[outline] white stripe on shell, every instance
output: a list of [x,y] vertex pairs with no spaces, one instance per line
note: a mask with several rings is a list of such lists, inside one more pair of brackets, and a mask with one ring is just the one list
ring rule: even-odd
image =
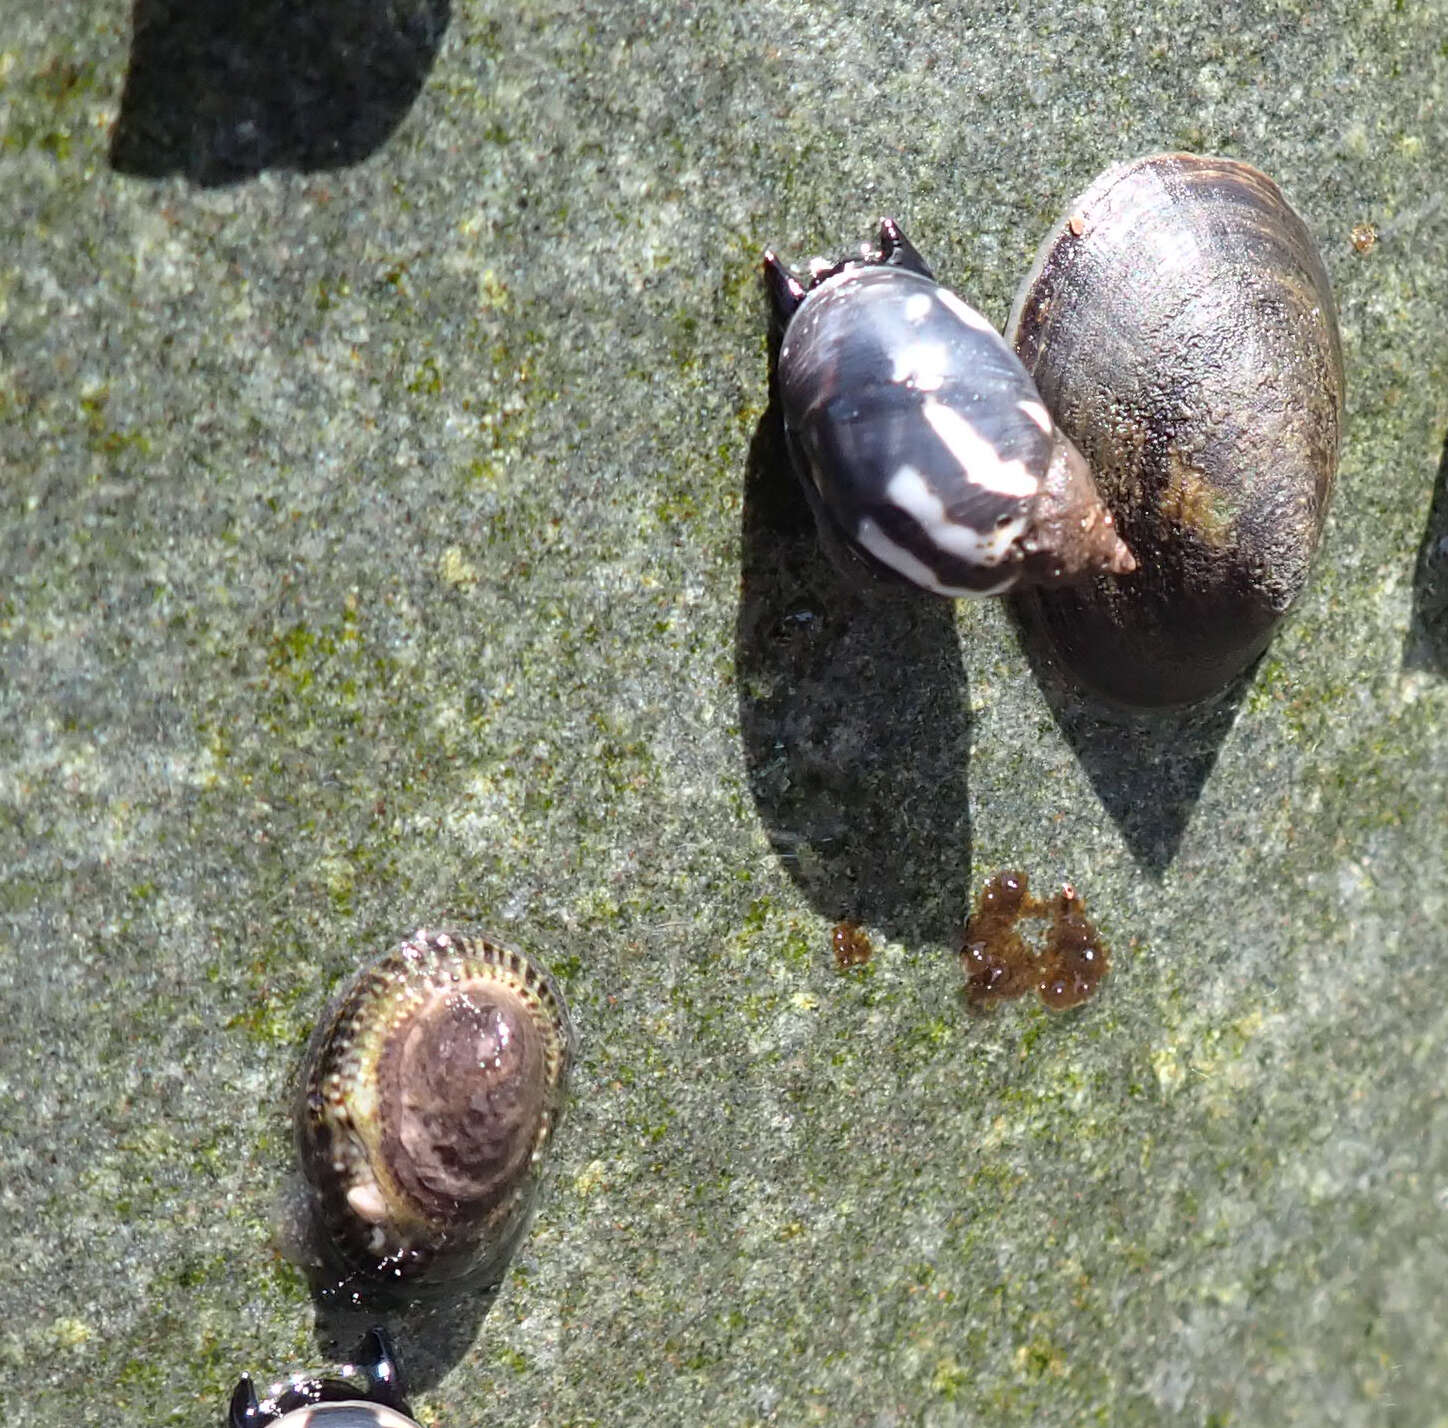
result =
[[1029,400],[1022,400],[1018,404],[1020,410],[1027,418],[1040,427],[1042,431],[1049,435],[1052,429],[1052,421],[1049,414],[1041,402]]
[[861,520],[856,532],[857,541],[881,562],[918,586],[945,597],[974,597],[1001,593],[1013,585],[1018,576],[1014,571],[998,585],[985,589],[950,586],[940,580],[933,570],[911,553],[889,538],[872,519],[866,518]]
[[980,436],[970,422],[958,412],[933,399],[926,398],[922,410],[924,417],[958,463],[969,482],[991,492],[1013,499],[1029,499],[1039,492],[1039,481],[1027,469],[1023,461],[1005,462],[991,443]]
[[979,331],[988,332],[993,336],[998,336],[996,330],[984,315],[972,308],[950,290],[942,287],[936,287],[934,294],[939,301],[969,327]]
[[943,385],[950,356],[943,345],[937,342],[913,342],[895,357],[891,378],[891,382],[924,392],[937,391]]
[[932,304],[932,297],[927,293],[912,293],[905,299],[903,314],[905,321],[914,324],[922,323],[929,314]]
[[933,545],[946,554],[976,566],[988,567],[998,564],[1007,557],[1014,542],[1025,528],[1027,516],[1024,512],[1018,519],[994,526],[985,532],[951,519],[943,502],[915,468],[904,463],[894,474],[886,488],[886,498],[909,516],[922,528]]

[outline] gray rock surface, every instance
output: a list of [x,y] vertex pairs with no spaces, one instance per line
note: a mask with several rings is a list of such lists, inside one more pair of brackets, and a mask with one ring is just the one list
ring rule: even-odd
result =
[[[1448,14],[1440,0],[1402,6],[1006,7],[750,4],[327,4],[299,31],[272,13],[248,29],[221,7],[9,0],[0,40],[0,1006],[0,1410],[11,1428],[217,1422],[234,1378],[322,1360],[307,1283],[276,1249],[278,1200],[291,1164],[286,1087],[314,1017],[345,973],[420,924],[482,925],[544,956],[563,982],[583,1038],[572,1103],[528,1238],[494,1303],[398,1323],[425,1424],[1448,1424],[1448,1022],[1441,976],[1448,931],[1448,454]],[[946,279],[998,322],[1056,212],[1110,161],[1171,146],[1239,155],[1273,174],[1317,234],[1337,289],[1349,372],[1348,439],[1315,579],[1245,692],[1213,714],[1139,730],[1106,720],[1031,668],[1005,610],[845,591],[793,520],[768,419],[759,251],[840,252],[893,212]],[[982,1017],[963,1006],[955,946],[973,890],[1005,865],[1080,887],[1115,952],[1097,999],[1062,1016],[1019,1002]],[[867,969],[836,972],[829,928],[858,915],[879,949]]]

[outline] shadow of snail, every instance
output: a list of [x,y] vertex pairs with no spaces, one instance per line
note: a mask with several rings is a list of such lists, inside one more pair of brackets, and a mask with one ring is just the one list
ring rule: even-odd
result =
[[436,56],[450,18],[450,0],[313,0],[306,4],[269,0],[237,5],[229,0],[135,0],[130,60],[109,158],[116,171],[150,179],[178,172],[207,187],[237,182],[271,168],[324,171],[356,163],[382,147],[410,109]]
[[[1170,860],[1240,698],[1243,680],[1302,588],[1319,541],[1336,470],[1343,409],[1342,357],[1330,284],[1310,233],[1267,176],[1237,161],[1172,153],[1115,166],[1079,197],[1044,243],[1015,303],[1006,345],[984,318],[939,284],[895,223],[882,222],[878,250],[813,270],[808,286],[766,253],[765,274],[779,334],[775,379],[788,456],[834,563],[860,586],[875,577],[945,596],[1006,593],[1054,713],[1141,862],[1159,873]],[[1169,794],[1165,801],[1139,798],[1143,781]]]
[[955,941],[970,880],[968,803],[969,711],[951,605],[933,597],[997,592],[1024,580],[1068,580],[1088,568],[1125,569],[1131,564],[1076,452],[1053,426],[1023,368],[985,319],[939,285],[897,224],[881,224],[878,249],[814,273],[809,288],[768,254],[764,269],[774,308],[771,404],[755,436],[745,497],[738,649],[741,720],[752,793],[780,858],[826,918],[881,926],[889,936]]
[[1414,573],[1414,593],[1412,614],[1404,648],[1404,663],[1407,668],[1427,671],[1440,675],[1448,672],[1448,439],[1445,439],[1428,516],[1420,543]]

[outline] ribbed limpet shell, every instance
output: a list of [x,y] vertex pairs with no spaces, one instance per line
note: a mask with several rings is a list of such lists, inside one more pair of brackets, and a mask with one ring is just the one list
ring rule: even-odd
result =
[[500,1273],[527,1224],[545,1152],[561,1115],[575,1039],[560,992],[539,962],[487,938],[424,929],[358,973],[330,1005],[313,1035],[301,1075],[295,1113],[295,1135],[301,1171],[310,1191],[309,1217],[320,1249],[340,1281],[407,1293],[482,1284]]

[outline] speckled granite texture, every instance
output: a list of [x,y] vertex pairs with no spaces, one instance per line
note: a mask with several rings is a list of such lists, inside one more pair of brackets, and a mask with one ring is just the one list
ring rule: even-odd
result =
[[[8,0],[0,39],[0,1229],[0,1409],[9,1428],[217,1423],[234,1377],[320,1361],[313,1302],[272,1241],[290,1156],[286,1088],[314,1015],[349,969],[422,923],[485,926],[545,957],[566,987],[582,1057],[535,1223],[496,1300],[397,1324],[426,1425],[1448,1425],[1448,1009],[1448,501],[1448,9],[1443,5],[1004,7],[331,0],[300,25],[280,6]],[[946,279],[998,322],[1057,210],[1110,161],[1169,146],[1230,153],[1269,170],[1317,234],[1339,295],[1349,376],[1348,429],[1336,503],[1313,583],[1247,689],[1213,714],[1141,729],[1110,722],[1031,667],[1005,609],[853,593],[820,561],[781,473],[767,402],[759,251],[838,252],[893,212]],[[963,1007],[954,945],[973,889],[1006,865],[1079,885],[1116,954],[1098,998],[1060,1017],[1024,1001],[982,1018]],[[867,969],[834,970],[830,924],[858,915],[880,950]]]

